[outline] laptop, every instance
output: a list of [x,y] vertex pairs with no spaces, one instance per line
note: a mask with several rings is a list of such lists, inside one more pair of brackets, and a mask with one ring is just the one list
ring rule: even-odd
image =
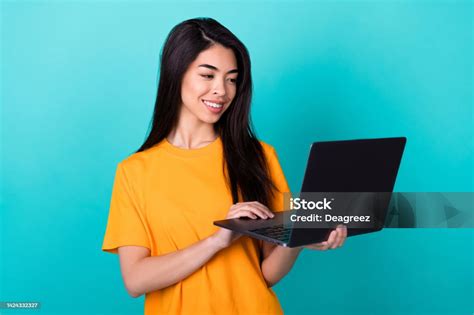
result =
[[[300,221],[294,222],[291,218],[313,217],[319,213],[321,217],[327,216],[335,218],[352,218],[371,207],[372,214],[375,219],[369,224],[351,222],[346,224],[348,237],[363,234],[379,231],[383,228],[391,196],[395,183],[406,141],[405,137],[366,139],[315,142],[311,146],[308,160],[300,195],[316,195],[324,197],[324,207],[332,202],[338,204],[337,211],[333,208],[325,213],[304,209],[275,212],[275,216],[270,219],[251,219],[247,217],[222,220],[213,222],[217,226],[229,229],[239,233],[287,247],[296,247],[326,241],[330,233],[340,222],[313,223],[304,225]],[[363,199],[362,203],[354,201]],[[332,216],[341,213],[345,215]]]

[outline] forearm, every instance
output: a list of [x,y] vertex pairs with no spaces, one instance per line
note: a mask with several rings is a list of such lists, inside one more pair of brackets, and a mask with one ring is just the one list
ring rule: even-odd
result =
[[276,246],[273,250],[270,255],[263,260],[261,267],[264,278],[268,286],[269,287],[273,286],[283,278],[291,269],[298,256],[302,249],[303,248],[289,248],[280,246]]
[[137,297],[143,294],[168,287],[186,278],[202,266],[220,250],[222,249],[212,236],[196,243],[184,249],[168,254],[157,256],[147,257],[137,262],[134,267],[130,276],[132,283],[129,291],[132,296]]

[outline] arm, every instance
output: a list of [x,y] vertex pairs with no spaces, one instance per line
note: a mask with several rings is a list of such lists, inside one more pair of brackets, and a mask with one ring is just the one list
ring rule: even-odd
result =
[[186,278],[202,266],[219,251],[223,248],[222,244],[216,239],[215,234],[184,249],[168,254],[157,256],[150,256],[150,249],[138,246],[124,246],[119,248],[120,263],[122,275],[128,293],[133,297],[138,297],[143,294],[170,286]]
[[[127,290],[132,297],[137,297],[145,293],[165,288],[178,282],[184,279],[201,267],[219,251],[231,245],[240,235],[229,230],[220,228],[219,230],[210,236],[184,249],[171,253],[163,255],[150,257],[150,249],[138,246],[127,246],[119,247],[120,262],[122,274]],[[275,216],[271,212],[255,202],[242,202],[231,206],[226,219],[242,217],[248,217],[254,219],[258,216],[264,219]]]
[[271,287],[281,280],[291,269],[296,260],[303,248],[301,247],[296,248],[292,248],[277,246],[273,244],[268,242],[262,241],[262,248],[263,260],[261,264],[261,267],[263,275],[268,287]]

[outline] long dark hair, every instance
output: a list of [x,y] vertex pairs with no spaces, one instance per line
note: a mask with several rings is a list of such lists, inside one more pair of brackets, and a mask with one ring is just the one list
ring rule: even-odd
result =
[[137,152],[144,151],[165,139],[177,124],[181,99],[180,93],[183,76],[189,66],[201,52],[216,44],[232,49],[237,61],[238,71],[236,95],[229,107],[214,125],[215,131],[222,139],[224,160],[223,171],[227,179],[234,203],[241,201],[258,201],[269,207],[275,188],[270,175],[268,166],[262,146],[253,132],[250,120],[250,107],[252,92],[251,67],[249,54],[243,43],[230,31],[214,19],[208,18],[195,18],[183,22],[177,25],[172,29],[165,42],[161,56],[160,76],[152,122],[152,128],[146,140]]

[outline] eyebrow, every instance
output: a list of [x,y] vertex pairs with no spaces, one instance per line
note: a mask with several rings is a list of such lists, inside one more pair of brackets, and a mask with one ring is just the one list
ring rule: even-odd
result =
[[[217,72],[218,68],[217,67],[207,64],[202,64],[197,67],[204,67],[212,70],[216,70]],[[238,69],[233,69],[229,71],[228,70],[227,74],[232,73],[238,73]]]

